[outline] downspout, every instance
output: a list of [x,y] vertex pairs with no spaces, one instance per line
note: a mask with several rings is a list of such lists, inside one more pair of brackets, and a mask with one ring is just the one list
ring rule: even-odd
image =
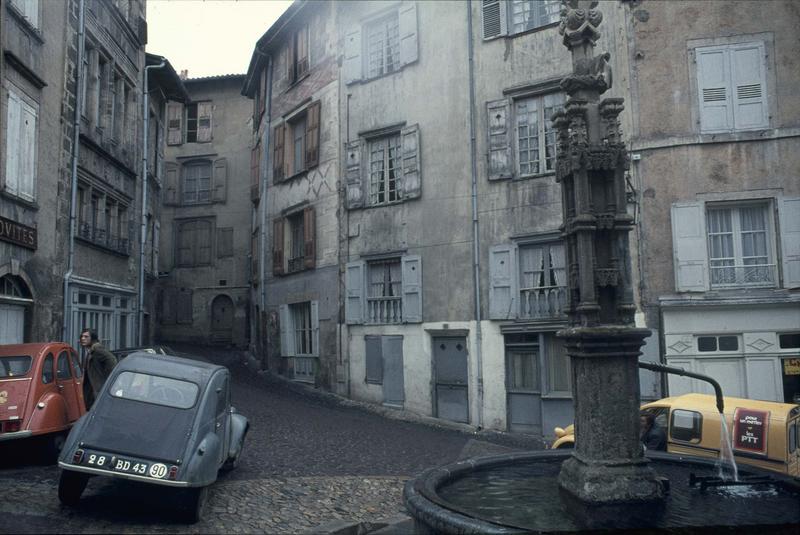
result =
[[161,64],[145,66],[143,70],[143,97],[142,101],[143,117],[142,178],[142,199],[140,233],[139,270],[138,299],[138,345],[142,346],[144,342],[143,338],[144,316],[144,276],[145,250],[147,234],[147,207],[148,173],[148,146],[149,124],[149,107],[148,74],[149,69],[164,68],[167,59],[161,56]]
[[260,304],[262,313],[266,313],[266,307],[267,301],[265,283],[266,283],[265,254],[265,249],[267,241],[266,232],[266,228],[267,220],[266,215],[267,187],[269,167],[269,148],[271,129],[271,110],[272,88],[272,55],[267,55],[267,73],[265,103],[264,132],[263,137],[264,171],[262,185],[262,193],[259,201],[260,211],[260,257],[259,261],[260,271],[259,275],[260,287]]
[[73,127],[73,139],[71,165],[71,184],[69,238],[67,264],[67,269],[64,276],[63,291],[63,314],[62,341],[68,341],[72,315],[71,302],[69,294],[69,288],[74,268],[75,244],[75,238],[77,222],[77,169],[79,156],[80,136],[80,123],[83,112],[83,98],[85,82],[83,65],[85,52],[85,0],[79,0],[78,29],[78,50],[76,74],[76,88],[77,94]]
[[475,108],[474,47],[473,43],[472,2],[466,2],[467,13],[469,100],[470,143],[471,167],[472,232],[473,236],[473,275],[476,330],[476,353],[478,409],[477,418],[477,430],[483,429],[484,391],[482,363],[482,326],[480,288],[480,260],[477,169],[476,157]]

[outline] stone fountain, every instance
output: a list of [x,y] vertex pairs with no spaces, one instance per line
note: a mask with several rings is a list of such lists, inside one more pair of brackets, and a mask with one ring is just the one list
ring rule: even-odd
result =
[[[626,205],[625,173],[629,163],[618,117],[623,108],[623,98],[600,98],[613,84],[609,53],[593,54],[603,16],[596,0],[562,0],[560,32],[572,56],[573,72],[560,83],[568,96],[564,109],[552,117],[558,133],[556,176],[562,187],[563,235],[567,250],[570,327],[559,332],[571,360],[573,396],[575,407],[576,448],[571,454],[560,451],[517,453],[464,461],[428,471],[405,485],[404,499],[418,532],[475,533],[532,531],[547,532],[618,528],[654,530],[665,529],[693,532],[742,525],[794,530],[800,522],[800,483],[776,474],[769,478],[770,489],[730,495],[699,492],[687,482],[710,477],[716,472],[714,462],[656,453],[645,455],[639,439],[639,405],[638,357],[649,331],[633,327],[634,306],[630,271],[629,232],[635,227]],[[763,472],[747,469],[747,477],[761,477]]]

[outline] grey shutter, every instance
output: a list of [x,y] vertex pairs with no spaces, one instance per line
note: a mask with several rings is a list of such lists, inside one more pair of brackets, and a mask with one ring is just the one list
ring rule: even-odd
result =
[[208,142],[212,141],[212,102],[200,102],[197,106],[197,143]]
[[179,196],[178,198],[179,186],[179,168],[178,164],[171,162],[165,162],[165,180],[164,197],[163,201],[165,205],[174,205],[178,204]]
[[283,303],[279,308],[280,336],[281,348],[280,355],[286,357],[295,356],[294,339],[294,333],[289,306]]
[[348,209],[360,208],[364,206],[365,196],[360,164],[361,156],[361,141],[357,140],[346,144],[346,169],[347,191],[347,205]]
[[403,196],[406,200],[420,197],[421,193],[420,147],[419,128],[417,124],[404,128],[401,132],[402,167],[403,177],[402,185],[403,191]]
[[782,252],[783,284],[784,288],[800,288],[800,197],[784,197],[779,199],[779,221]]
[[697,77],[701,127],[701,132],[710,132],[725,131],[731,129],[733,124],[729,64],[727,50],[723,47],[709,47],[696,50]]
[[347,324],[359,324],[364,322],[365,294],[365,261],[350,262],[346,266],[346,290],[345,313]]
[[507,12],[506,10],[507,4],[505,0],[483,0],[482,12],[483,18],[483,39],[486,40],[495,38],[507,34]]
[[212,224],[208,221],[197,221],[195,229],[196,246],[195,257],[195,265],[207,265],[211,263],[212,235]]
[[153,273],[157,275],[159,271],[160,242],[160,223],[157,219],[154,223],[153,231],[152,256],[152,269]]
[[182,143],[182,129],[183,107],[181,103],[170,102],[167,106],[168,135],[167,140],[167,145],[178,145]]
[[707,291],[709,287],[708,278],[709,265],[708,258],[707,239],[704,206],[702,202],[674,203],[671,210],[675,280],[677,292],[700,292]]
[[20,157],[22,150],[22,138],[20,134],[22,130],[21,124],[22,116],[22,111],[21,100],[17,95],[8,90],[7,108],[6,147],[6,164],[4,186],[11,193],[18,195],[20,187]]
[[415,62],[418,58],[418,41],[417,18],[417,9],[416,2],[404,2],[399,9],[398,15],[400,47],[400,67]]
[[311,354],[314,356],[320,356],[319,339],[319,301],[311,301],[310,305],[312,337],[312,350]]
[[213,194],[212,202],[225,202],[226,200],[227,179],[228,171],[226,158],[219,158],[213,162]]
[[367,383],[382,384],[383,378],[383,366],[382,343],[382,336],[369,335],[365,337],[365,380]]
[[183,288],[178,292],[177,301],[177,323],[182,324],[193,324],[193,290]]
[[402,257],[401,262],[402,282],[402,314],[403,322],[408,323],[418,323],[422,322],[422,280],[421,257],[417,255],[407,255]]
[[734,127],[738,129],[750,129],[768,126],[768,117],[765,76],[766,72],[764,61],[765,56],[763,43],[757,42],[734,46],[730,50],[731,72],[731,86],[733,103]]
[[234,230],[232,227],[228,228],[217,227],[217,257],[219,258],[233,256],[233,234]]
[[20,136],[22,140],[22,150],[20,155],[19,176],[19,196],[30,201],[35,201],[36,151],[36,133],[37,111],[25,102],[20,100],[21,107]]
[[362,58],[361,54],[362,50],[361,40],[362,36],[360,26],[358,28],[346,34],[345,38],[344,55],[344,62],[343,66],[345,83],[348,84],[362,79]]
[[510,103],[508,99],[487,102],[487,117],[489,150],[488,159],[488,179],[493,180],[510,178],[512,174],[511,127]]
[[518,278],[516,257],[518,248],[513,244],[504,244],[490,247],[489,270],[490,283],[489,300],[489,319],[513,319],[517,317],[519,305]]

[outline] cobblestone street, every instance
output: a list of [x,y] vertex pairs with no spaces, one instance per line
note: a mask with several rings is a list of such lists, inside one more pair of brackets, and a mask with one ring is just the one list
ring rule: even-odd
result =
[[251,426],[240,467],[222,476],[211,488],[203,522],[192,525],[183,523],[173,514],[175,495],[154,487],[92,478],[77,508],[61,507],[57,497],[58,467],[38,464],[29,451],[4,450],[0,464],[0,532],[150,533],[192,533],[215,532],[254,533],[294,533],[330,531],[349,522],[377,526],[403,518],[402,487],[405,480],[429,467],[444,464],[461,458],[541,446],[522,437],[493,433],[470,433],[454,428],[432,425],[398,414],[388,416],[375,409],[267,375],[256,374],[244,367],[242,353],[183,347],[179,349],[229,367],[234,374],[233,405],[250,419]]

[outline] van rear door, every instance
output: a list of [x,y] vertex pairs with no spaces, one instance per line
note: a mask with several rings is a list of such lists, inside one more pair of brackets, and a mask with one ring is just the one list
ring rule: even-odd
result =
[[792,476],[796,477],[800,477],[800,415],[790,418],[787,424],[787,473]]

